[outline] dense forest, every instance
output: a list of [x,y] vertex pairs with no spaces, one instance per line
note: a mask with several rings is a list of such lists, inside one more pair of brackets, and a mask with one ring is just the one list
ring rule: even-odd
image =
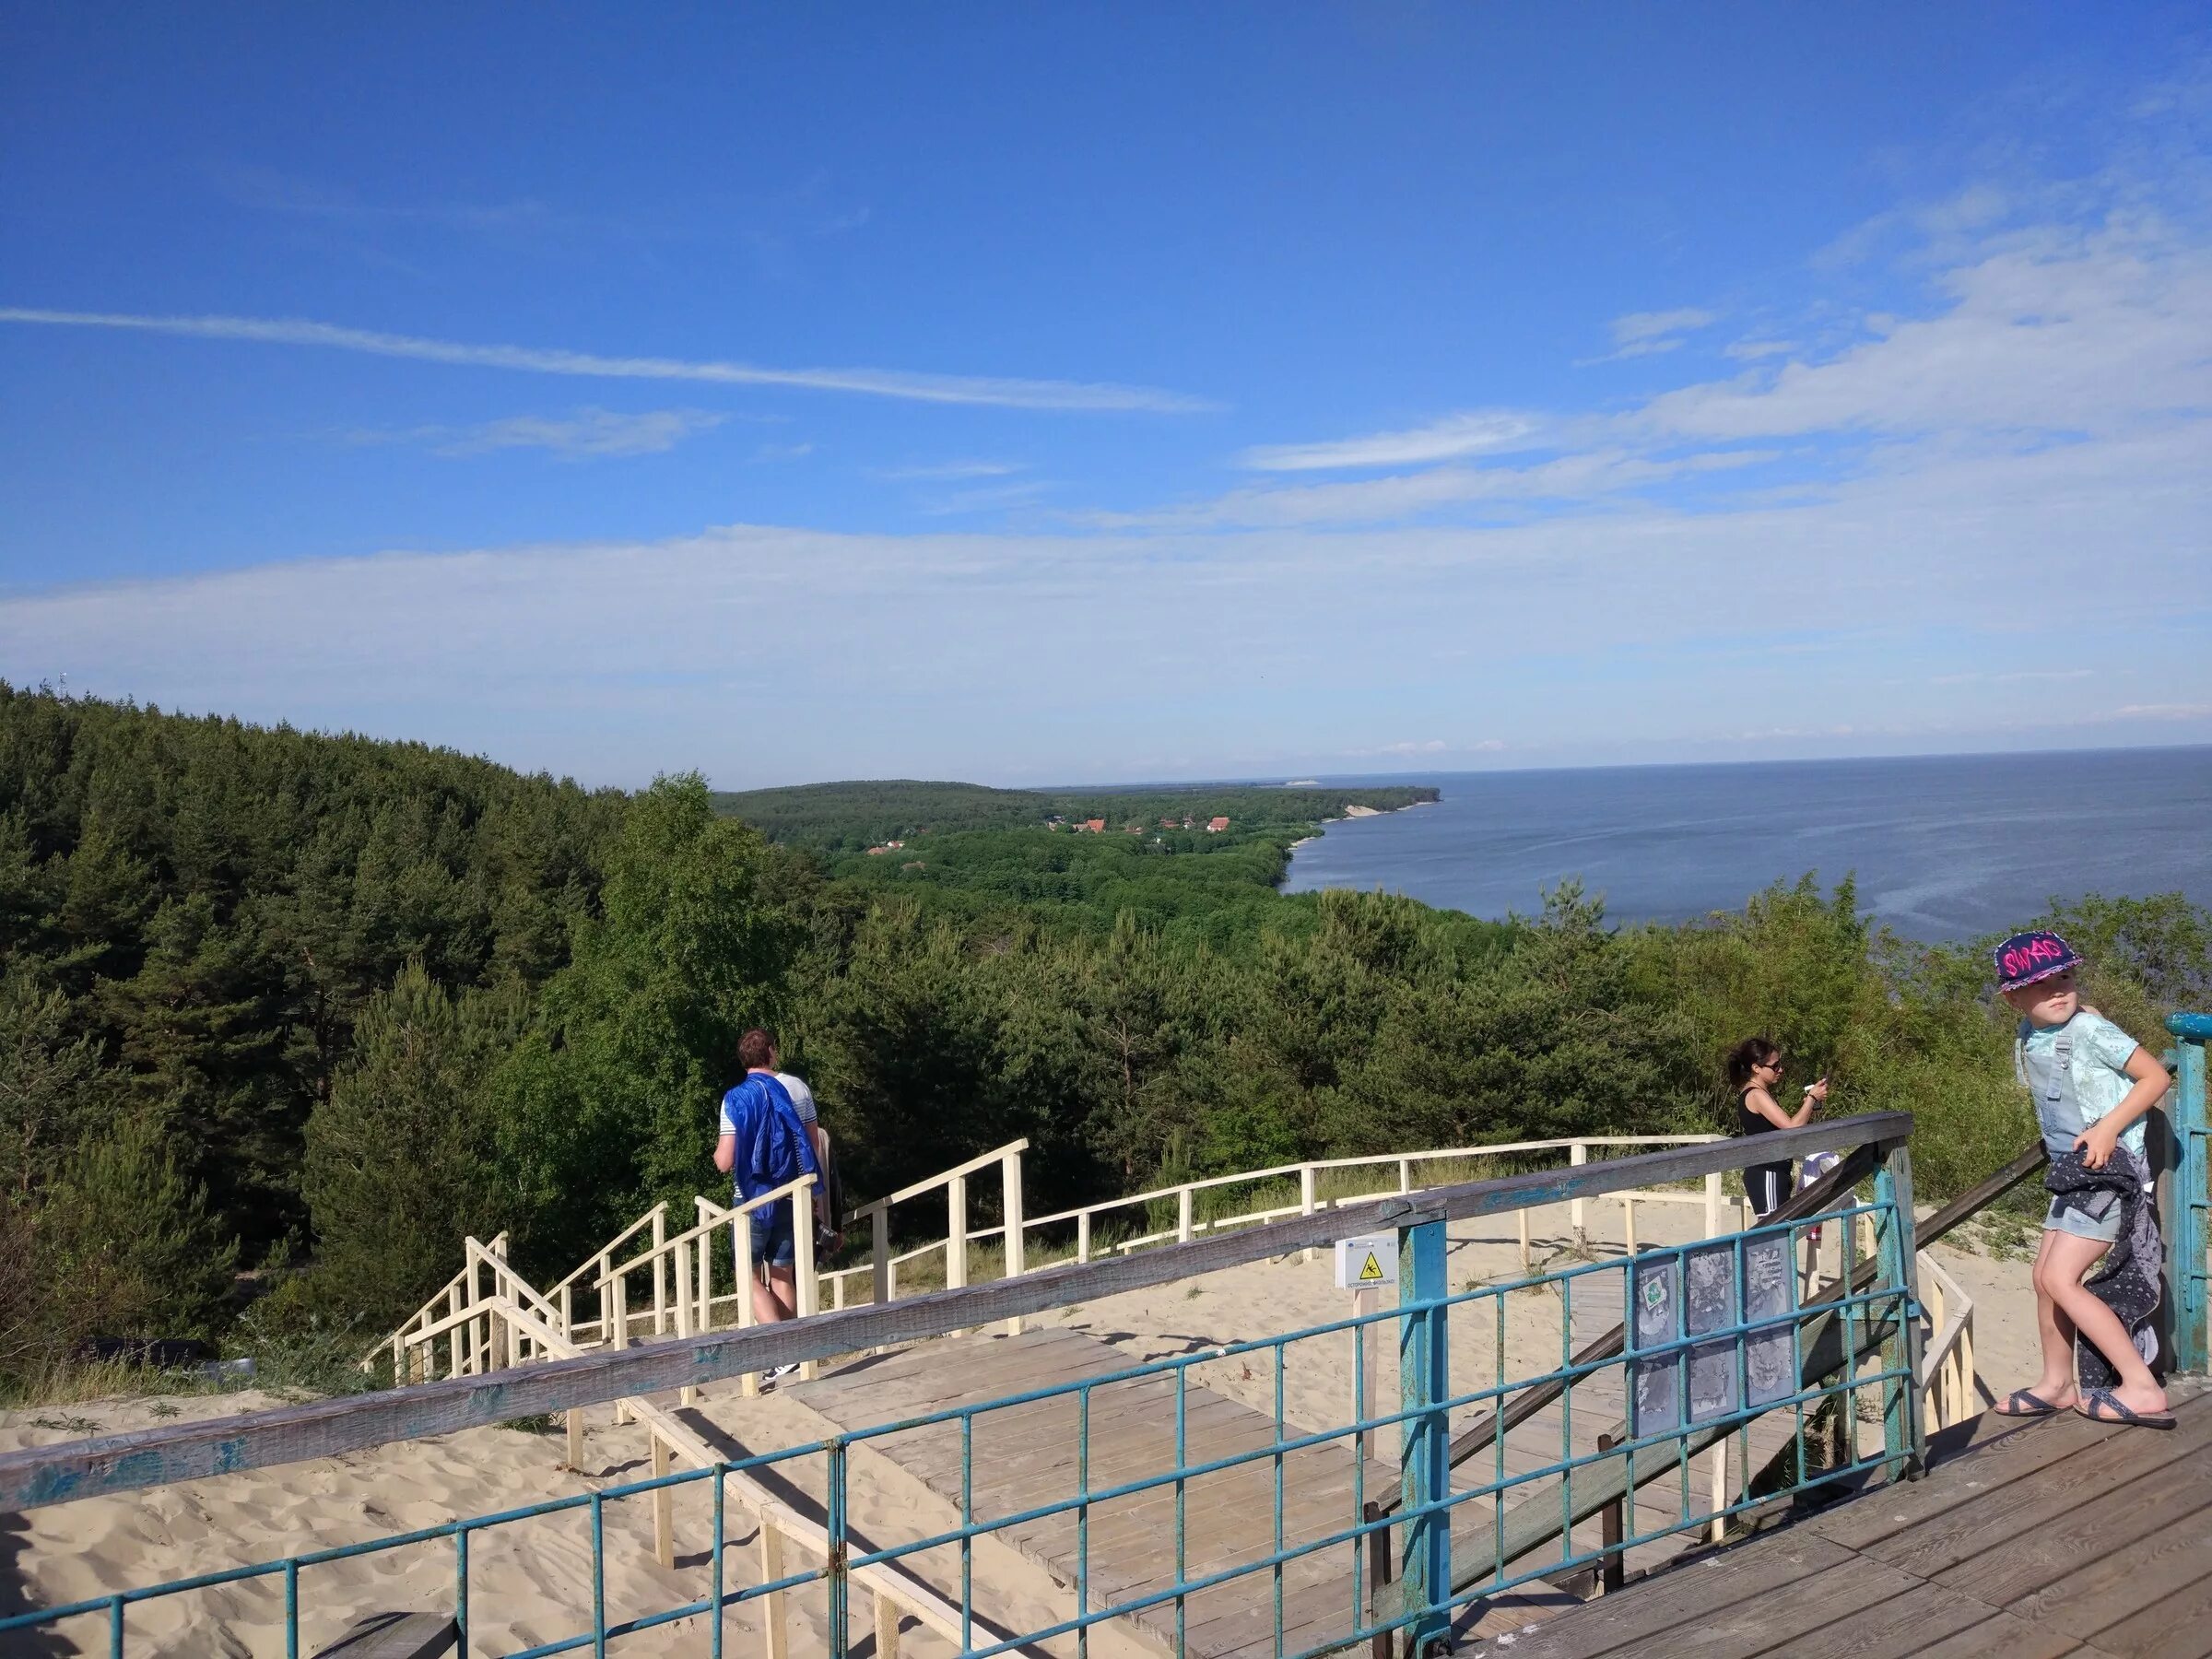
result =
[[[452,1274],[464,1233],[509,1232],[524,1272],[556,1277],[654,1199],[711,1191],[713,1105],[739,1031],[778,1029],[788,1062],[811,1079],[857,1198],[1027,1135],[1035,1204],[1059,1206],[1187,1174],[1411,1146],[1722,1126],[1719,1061],[1741,1036],[1770,1031],[1812,1070],[1831,1070],[1837,1112],[1909,1108],[1922,1186],[1937,1194],[1985,1172],[2030,1133],[1978,949],[1922,948],[1869,924],[1847,878],[1824,890],[1810,876],[1686,927],[1616,927],[1572,880],[1488,924],[1382,894],[1275,892],[1285,847],[1353,797],[1286,790],[1127,794],[1143,835],[1043,829],[1027,792],[937,784],[717,797],[696,777],[630,794],[525,776],[443,750],[202,719],[0,687],[0,1386],[26,1387],[94,1334],[221,1336],[251,1289],[263,1329],[289,1320],[374,1332]],[[2078,900],[2053,912],[2092,959],[2091,996],[2139,1036],[2171,1007],[2212,1002],[2212,918],[2179,899]],[[1021,794],[1020,819],[981,825],[934,802],[917,817],[916,791],[993,812]],[[1217,809],[1229,832],[1161,831],[1156,820]]]
[[900,780],[826,783],[712,795],[716,811],[745,819],[778,843],[830,852],[859,851],[891,841],[959,831],[1041,829],[1049,822],[1101,819],[1112,832],[1156,832],[1166,818],[1193,818],[1200,827],[1215,817],[1228,818],[1238,831],[1302,829],[1319,820],[1342,816],[1347,805],[1385,811],[1437,798],[1433,787],[1407,786],[1343,790],[1294,785],[1206,784],[1144,789],[1009,790],[970,784]]

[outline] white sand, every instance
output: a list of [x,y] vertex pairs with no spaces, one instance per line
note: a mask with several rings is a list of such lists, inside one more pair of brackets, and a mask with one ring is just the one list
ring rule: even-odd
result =
[[[650,1472],[643,1430],[616,1427],[604,1406],[589,1413],[585,1473],[563,1472],[561,1438],[492,1428],[121,1497],[87,1500],[0,1519],[0,1609],[12,1612],[513,1508],[644,1477]],[[1333,1287],[1325,1251],[1313,1263],[1267,1262],[1042,1315],[1118,1345],[1135,1363],[1346,1317],[1352,1299]],[[592,1598],[586,1510],[479,1533],[470,1545],[474,1653],[503,1652],[587,1630]],[[666,1572],[652,1560],[650,1499],[632,1499],[608,1507],[606,1594],[610,1618],[637,1617],[708,1593],[711,1489],[703,1482],[677,1494],[677,1569]],[[132,1653],[268,1656],[282,1653],[282,1580],[274,1577],[145,1605],[131,1613]],[[309,1570],[301,1577],[306,1653],[365,1611],[451,1607],[453,1547],[441,1542]],[[1982,1371],[1998,1393],[2033,1377],[2036,1344],[2027,1265],[1940,1250],[1945,1265],[1976,1300],[1976,1346]],[[149,1426],[173,1410],[187,1418],[219,1416],[276,1403],[241,1394],[167,1401],[132,1400],[0,1414],[0,1450]],[[1072,1597],[1016,1551],[985,1540],[976,1547],[977,1612],[1012,1630],[1040,1628],[1072,1612]],[[853,1526],[876,1545],[926,1535],[952,1524],[947,1508],[879,1457],[853,1461]],[[1343,1422],[1350,1400],[1351,1345],[1343,1334],[1293,1345],[1285,1366],[1286,1412],[1292,1424],[1315,1430]],[[747,1401],[730,1383],[706,1390],[700,1417],[751,1453],[816,1441],[822,1420],[775,1393]],[[1558,1364],[1560,1338],[1558,1294],[1540,1288],[1508,1298],[1507,1374],[1528,1375]],[[1518,1277],[1511,1220],[1456,1230],[1449,1266],[1453,1288]],[[1207,1362],[1192,1380],[1273,1415],[1272,1362],[1263,1355]],[[1485,1301],[1453,1324],[1453,1375],[1460,1382],[1495,1374],[1495,1315]],[[1637,1231],[1644,1243],[1687,1241],[1702,1220],[1700,1206],[1640,1206]],[[104,1653],[104,1623],[80,1618],[62,1642],[0,1638],[0,1653]],[[755,1527],[733,1500],[726,1568],[731,1585],[759,1583]],[[825,1653],[823,1593],[795,1592],[793,1653]],[[624,1653],[704,1653],[704,1629],[678,1626],[619,1642]],[[761,1653],[758,1605],[729,1612],[728,1653]],[[1565,1247],[1564,1208],[1538,1214],[1538,1270]],[[1591,1234],[1602,1256],[1619,1236],[1618,1204],[1591,1205]],[[1394,1340],[1376,1343],[1375,1397],[1388,1400],[1396,1389]],[[1135,1638],[1102,1629],[1091,1645],[1105,1659],[1144,1653]],[[924,1659],[951,1650],[939,1637],[909,1623],[901,1644]],[[957,1602],[956,1559],[944,1550],[927,1576]],[[819,1499],[821,1459],[789,1465],[794,1485]],[[866,1645],[871,1600],[854,1593],[852,1639]],[[37,1418],[88,1420],[94,1427],[37,1428]],[[787,1571],[813,1563],[794,1549]]]

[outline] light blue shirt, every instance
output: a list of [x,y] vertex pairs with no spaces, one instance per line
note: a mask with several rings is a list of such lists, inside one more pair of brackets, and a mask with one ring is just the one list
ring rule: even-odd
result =
[[[2125,1031],[2100,1015],[2083,1008],[2063,1026],[2039,1027],[2021,1021],[2016,1053],[2018,1074],[2034,1099],[2045,1147],[2054,1156],[2072,1150],[2076,1137],[2117,1107],[2135,1085],[2124,1068],[2139,1045]],[[2140,1118],[2120,1135],[2120,1143],[2139,1157],[2145,1156],[2145,1124]],[[2059,1056],[2063,1045],[2066,1057],[2065,1076],[2060,1076]]]

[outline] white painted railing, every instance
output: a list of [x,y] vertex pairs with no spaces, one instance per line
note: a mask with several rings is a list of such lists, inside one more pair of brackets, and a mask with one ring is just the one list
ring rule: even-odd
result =
[[1924,1419],[1931,1430],[1947,1427],[1976,1414],[1973,1327],[1974,1305],[1971,1297],[1928,1252],[1921,1252],[1916,1259],[1923,1299],[1931,1335],[1924,1352],[1918,1383],[1924,1393]]

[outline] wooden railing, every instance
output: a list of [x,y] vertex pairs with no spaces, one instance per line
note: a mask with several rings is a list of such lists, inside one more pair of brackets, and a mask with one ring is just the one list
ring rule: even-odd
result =
[[[558,1327],[559,1310],[505,1263],[471,1238],[466,1244],[472,1268],[483,1265],[493,1274],[497,1292],[474,1306],[500,1334],[494,1344],[517,1360],[577,1359],[584,1352]],[[875,1601],[877,1654],[895,1659],[900,1618],[908,1616],[957,1643],[962,1640],[960,1610],[896,1567],[879,1563],[852,1570],[851,1582],[868,1590]],[[728,1470],[721,1475],[722,1492],[752,1512],[759,1529],[764,1583],[790,1576],[783,1557],[787,1543],[829,1561],[833,1552],[824,1525],[789,1507],[745,1471]],[[710,1471],[728,1461],[688,1424],[645,1397],[631,1395],[617,1400],[618,1415],[647,1429],[653,1477],[666,1477],[678,1460]],[[665,1570],[676,1567],[673,1489],[665,1486],[652,1492],[654,1559]],[[789,1653],[790,1595],[773,1591],[762,1598],[768,1653]],[[568,1407],[565,1468],[581,1473],[583,1447],[581,1406]],[[736,1210],[724,1212],[706,1229],[694,1230],[701,1238],[773,1199],[767,1194]],[[677,1318],[683,1318],[682,1275],[676,1276]],[[613,1285],[646,1257],[614,1269]],[[617,1313],[615,1347],[622,1347],[623,1322]],[[684,1389],[686,1405],[696,1390]],[[737,1229],[749,1237],[749,1222]],[[785,1191],[802,1205],[805,1196]]]
[[[1547,1169],[1322,1209],[1259,1230],[1236,1230],[1154,1251],[1133,1252],[1084,1265],[1058,1264],[1008,1278],[754,1328],[698,1334],[689,1341],[655,1343],[559,1355],[539,1331],[528,1333],[547,1359],[505,1371],[492,1388],[475,1376],[459,1376],[236,1418],[185,1422],[0,1454],[0,1511],[23,1510],[77,1498],[309,1459],[608,1401],[629,1400],[798,1362],[887,1347],[1173,1282],[1368,1232],[1505,1216],[1518,1210],[1667,1185],[1741,1168],[1754,1157],[1738,1140],[1678,1147],[1565,1169]],[[1756,1157],[1779,1161],[1836,1147],[1901,1143],[1912,1124],[1904,1114],[1884,1112],[1760,1136]]]

